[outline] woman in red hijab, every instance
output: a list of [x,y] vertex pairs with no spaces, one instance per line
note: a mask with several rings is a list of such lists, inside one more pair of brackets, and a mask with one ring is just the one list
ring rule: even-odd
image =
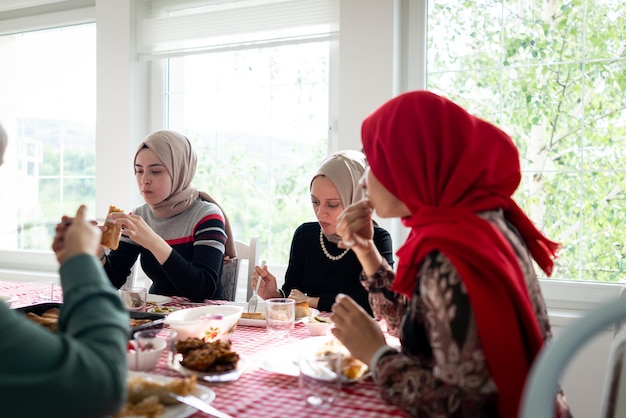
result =
[[[417,91],[401,95],[389,101],[364,120],[362,128],[363,147],[370,166],[363,179],[368,198],[347,208],[339,219],[337,229],[344,248],[353,248],[364,268],[362,283],[368,290],[375,315],[386,320],[389,331],[398,335],[402,344],[400,351],[388,347],[378,325],[347,297],[339,296],[333,308],[334,334],[358,358],[368,363],[385,399],[419,417],[516,417],[524,384],[532,362],[543,343],[551,334],[546,307],[532,263],[533,259],[549,275],[558,245],[543,236],[511,198],[521,179],[518,151],[509,136],[496,127],[470,114],[451,101],[426,91]],[[396,275],[371,244],[370,218],[374,209],[380,217],[400,217],[410,231],[406,241],[397,253],[399,261]],[[569,408],[559,392],[559,416],[569,417]]]

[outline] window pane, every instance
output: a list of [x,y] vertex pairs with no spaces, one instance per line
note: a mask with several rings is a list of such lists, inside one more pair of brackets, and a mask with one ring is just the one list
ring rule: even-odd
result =
[[3,226],[0,236],[0,248],[11,250],[19,249],[50,250],[55,225],[63,214],[72,214],[80,203],[85,203],[93,210],[95,206],[95,145],[96,37],[95,24],[86,24],[25,33],[0,37],[0,81],[3,93],[0,97],[0,116],[10,139],[5,158],[5,163],[0,170],[3,186],[0,190],[0,200],[11,203],[0,208]]
[[553,278],[614,282],[621,279],[626,271],[622,261],[626,256],[619,231],[624,223],[623,206],[626,168],[623,163],[626,146],[626,57],[622,30],[626,16],[626,2],[603,0],[564,3],[527,0],[500,1],[492,0],[463,1],[439,0],[429,2],[427,88],[455,100],[475,114],[500,126],[510,134],[519,148],[524,176],[515,197],[532,219],[549,237],[562,243],[563,247],[557,262]]
[[309,183],[314,171],[328,151],[329,73],[329,42],[317,42],[174,58],[169,61],[169,128],[186,133],[195,148],[200,162],[194,185],[217,199],[231,218],[236,239],[248,240],[252,236],[260,236],[263,258],[286,264],[293,232],[301,222],[315,220],[310,206]]

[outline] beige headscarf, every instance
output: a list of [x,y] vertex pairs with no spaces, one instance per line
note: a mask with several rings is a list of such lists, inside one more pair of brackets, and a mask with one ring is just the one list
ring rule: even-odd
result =
[[8,139],[6,132],[3,127],[1,123],[0,124],[0,165],[4,164],[3,163],[3,159],[5,150],[7,145]]
[[[314,179],[319,176],[325,176],[334,184],[339,194],[343,207],[345,208],[352,204],[365,198],[365,193],[359,182],[365,171],[366,165],[366,158],[364,154],[358,151],[352,150],[342,150],[332,154],[323,161],[311,181],[311,186]],[[339,236],[335,234],[328,236],[324,234],[329,241],[336,243],[340,240]]]
[[233,258],[237,255],[233,236],[229,220],[223,208],[209,195],[205,192],[198,191],[191,183],[196,173],[197,157],[188,139],[183,135],[177,132],[169,130],[155,131],[143,139],[139,146],[135,155],[135,161],[139,152],[146,147],[152,150],[161,161],[172,178],[172,191],[169,197],[150,207],[155,215],[162,218],[169,218],[182,212],[191,206],[195,201],[199,197],[206,201],[216,204],[222,211],[224,215],[227,238],[225,256]]

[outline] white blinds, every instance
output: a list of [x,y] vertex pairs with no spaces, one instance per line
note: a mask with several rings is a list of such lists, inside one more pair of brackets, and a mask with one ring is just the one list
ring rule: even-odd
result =
[[174,0],[155,0],[148,3],[152,10],[139,18],[137,29],[137,40],[139,58],[148,59],[219,50],[228,50],[335,38],[339,28],[339,0],[235,0],[218,2],[209,0],[195,2],[186,8],[180,8],[181,2]]

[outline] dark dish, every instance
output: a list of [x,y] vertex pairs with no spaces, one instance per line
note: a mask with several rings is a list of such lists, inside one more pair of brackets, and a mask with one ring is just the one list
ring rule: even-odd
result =
[[[147,312],[128,311],[131,320],[145,320],[150,321],[132,327],[129,335],[129,339],[133,339],[133,334],[137,331],[155,328],[163,328],[164,315],[160,314],[155,314]],[[29,312],[33,313],[37,315],[41,315],[51,309],[56,308],[62,308],[62,303],[47,302],[13,309],[22,312],[25,314]]]

